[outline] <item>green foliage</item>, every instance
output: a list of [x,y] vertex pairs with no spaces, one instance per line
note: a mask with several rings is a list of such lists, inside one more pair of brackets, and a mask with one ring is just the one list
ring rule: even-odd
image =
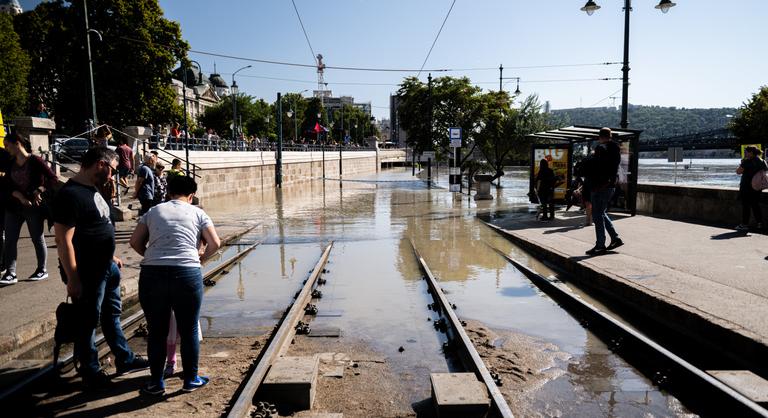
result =
[[733,119],[732,123],[729,127],[734,134],[745,142],[760,144],[768,143],[768,86],[762,86],[758,92],[752,95],[752,98],[739,109],[739,114]]
[[[401,101],[398,110],[401,127],[407,132],[408,144],[418,152],[437,150],[438,157],[449,154],[448,127],[461,127],[463,134],[463,153],[460,163],[463,169],[477,170],[483,167],[491,167],[499,176],[503,166],[512,159],[527,160],[531,143],[525,135],[550,127],[535,95],[524,99],[519,108],[513,107],[512,98],[505,92],[484,92],[478,87],[472,86],[468,78],[441,77],[434,80],[431,93],[428,85],[413,77],[404,79],[398,92]],[[483,155],[487,165],[472,162],[468,157],[477,155],[476,150]],[[433,103],[432,124],[430,128],[430,103]]]
[[[96,34],[91,34],[92,55],[98,122],[119,126],[179,120],[182,113],[170,84],[172,68],[185,56],[190,46],[181,38],[181,30],[178,23],[165,19],[157,0],[136,1],[126,0],[102,0],[88,3],[90,27],[102,33],[102,42]],[[57,116],[57,123],[65,130],[79,129],[85,120],[91,118],[90,87],[82,0],[44,2],[34,9],[17,17],[16,28],[23,45],[35,62],[34,71],[30,74],[31,94],[34,100],[43,99]]]
[[23,115],[27,109],[27,79],[30,69],[30,58],[20,46],[19,38],[14,29],[12,15],[0,13],[0,57],[2,57],[2,65],[0,65],[0,110],[6,120],[10,120],[14,117]]
[[[237,108],[238,122],[242,121],[243,134],[248,135],[255,135],[261,138],[268,137],[270,133],[274,132],[276,124],[273,110],[273,106],[261,99],[257,100],[250,96],[242,94],[237,94]],[[220,136],[228,138],[232,137],[232,131],[230,127],[232,123],[233,107],[233,96],[229,95],[226,99],[211,107],[207,108],[203,114],[199,116],[199,123],[205,127],[214,129]]]
[[[691,109],[668,107],[630,105],[628,109],[629,128],[643,131],[641,139],[653,139],[725,128],[728,121],[727,114],[736,114],[737,110],[733,108]],[[553,110],[552,115],[552,123],[556,126],[581,125],[618,127],[621,119],[620,110],[612,107],[603,107],[601,108],[584,108]]]

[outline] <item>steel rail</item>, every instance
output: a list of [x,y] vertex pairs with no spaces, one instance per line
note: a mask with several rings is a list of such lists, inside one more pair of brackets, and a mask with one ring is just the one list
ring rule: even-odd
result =
[[327,246],[294,301],[281,320],[271,337],[265,349],[261,354],[255,367],[248,377],[246,382],[226,416],[233,418],[243,418],[248,417],[252,409],[254,397],[273,362],[285,352],[294,336],[296,326],[305,313],[304,308],[311,299],[311,293],[327,261],[333,245],[333,240]]
[[[560,304],[569,307],[610,332],[621,335],[623,346],[632,346],[634,349],[650,353],[662,362],[669,370],[673,370],[680,378],[685,379],[684,390],[691,393],[692,402],[705,400],[709,406],[707,413],[712,412],[709,408],[713,407],[732,416],[745,417],[749,416],[768,417],[768,411],[753,401],[662,346],[643,334],[629,327],[620,321],[580,298],[567,287],[545,277],[490,244],[485,244],[513,265],[535,285]],[[485,223],[504,236],[505,231],[497,226]],[[643,360],[648,360],[648,356],[642,355]]]
[[492,402],[500,416],[506,418],[513,418],[514,416],[509,406],[497,386],[489,371],[464,329],[459,319],[438,283],[436,278],[416,248],[411,240],[411,245],[422,269],[426,275],[425,278],[432,294],[447,318],[457,340],[461,343],[464,352],[463,361],[470,363],[464,366],[475,369],[474,372],[477,373],[487,388],[491,396]]
[[[52,372],[57,368],[64,370],[68,370],[74,363],[74,357],[73,353],[68,353],[61,357],[58,364],[49,364],[19,382],[8,388],[3,389],[0,393],[0,402],[5,400],[39,379]],[[204,281],[213,278],[223,269],[237,262],[262,243],[258,241],[227,260],[209,272],[207,272],[203,278]],[[121,320],[121,327],[124,332],[144,318],[144,313],[141,308],[127,318]],[[106,342],[103,333],[98,333],[95,338],[95,345],[100,352]],[[103,358],[109,351],[104,353],[100,353],[98,358]],[[244,235],[244,232],[237,237]],[[231,238],[228,242],[232,241]]]

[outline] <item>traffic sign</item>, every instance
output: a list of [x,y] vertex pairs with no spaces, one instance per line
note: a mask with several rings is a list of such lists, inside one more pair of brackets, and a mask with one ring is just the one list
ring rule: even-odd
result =
[[457,127],[449,127],[449,132],[450,146],[454,148],[460,148],[462,145],[462,132],[461,128]]
[[420,161],[426,161],[430,159],[432,160],[436,160],[436,156],[435,151],[424,151],[421,155]]

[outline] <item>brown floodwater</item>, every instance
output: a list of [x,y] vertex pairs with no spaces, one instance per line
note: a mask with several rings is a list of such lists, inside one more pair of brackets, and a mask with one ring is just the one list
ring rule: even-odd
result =
[[412,385],[410,395],[414,403],[429,397],[429,373],[454,370],[458,367],[441,351],[445,337],[433,328],[427,304],[432,302],[410,245],[412,240],[438,278],[460,317],[479,321],[489,327],[524,334],[540,342],[555,345],[559,354],[553,366],[564,371],[532,392],[521,410],[535,411],[543,416],[637,417],[658,416],[689,416],[675,398],[662,392],[532,284],[488,245],[494,246],[547,276],[554,273],[478,221],[477,214],[500,210],[528,217],[527,191],[528,179],[526,170],[512,168],[502,180],[503,188],[493,190],[495,200],[476,203],[466,195],[452,194],[445,189],[447,177],[438,177],[437,187],[430,189],[408,169],[395,169],[346,181],[315,181],[286,186],[281,190],[269,190],[205,200],[205,210],[215,218],[262,224],[243,241],[260,239],[264,242],[206,292],[201,317],[204,335],[251,335],[268,331],[299,289],[327,243],[334,240],[322,299],[316,301],[321,313],[310,325],[315,329],[339,328],[343,337],[365,342],[384,355],[391,367]]

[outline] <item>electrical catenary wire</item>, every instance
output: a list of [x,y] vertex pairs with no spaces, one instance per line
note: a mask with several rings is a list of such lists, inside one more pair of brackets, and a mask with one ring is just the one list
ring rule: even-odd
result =
[[311,51],[313,60],[315,60],[317,56],[315,53],[311,43],[308,35],[302,21],[301,17],[294,0],[291,0],[297,17],[299,21],[302,30],[310,50]]
[[[383,72],[422,72],[426,71],[431,72],[457,72],[480,71],[498,71],[498,67],[450,68],[419,69],[405,68],[387,68],[344,66],[326,66],[325,69],[352,71]],[[189,53],[248,62],[316,69],[316,64],[308,64],[256,58],[246,57],[193,49],[189,49]],[[600,63],[551,64],[547,65],[538,65],[511,67],[505,67],[505,69],[535,69],[565,67],[580,67],[593,66],[614,65],[621,64],[616,62],[604,62]],[[116,38],[132,42],[173,49],[170,45],[122,36]]]
[[417,78],[419,77],[430,56],[433,49],[447,21],[456,2],[456,0],[453,1],[449,9],[431,46],[423,62],[419,71],[418,70]]

